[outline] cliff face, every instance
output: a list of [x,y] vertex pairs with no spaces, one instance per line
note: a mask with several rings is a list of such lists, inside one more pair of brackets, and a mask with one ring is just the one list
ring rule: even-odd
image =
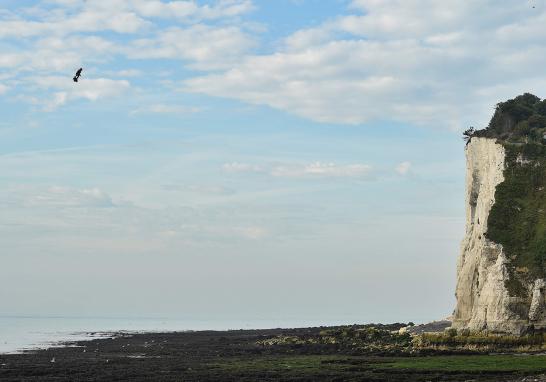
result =
[[497,104],[494,114],[488,126],[480,130],[468,129],[463,134],[467,144],[465,151],[467,163],[466,184],[466,230],[458,266],[456,295],[457,299],[453,327],[479,331],[483,330],[519,334],[533,329],[546,330],[546,101],[528,93]]
[[538,326],[544,325],[544,280],[538,279],[523,287],[531,293],[519,296],[512,296],[507,287],[510,276],[510,258],[501,245],[486,238],[489,216],[495,201],[495,193],[498,185],[504,181],[504,175],[506,152],[503,145],[496,143],[496,139],[480,138],[473,138],[466,147],[466,233],[462,243],[457,273],[457,284],[456,293],[457,303],[454,315],[453,327],[460,329],[467,328],[473,331],[484,330],[520,334],[527,330],[531,325]]

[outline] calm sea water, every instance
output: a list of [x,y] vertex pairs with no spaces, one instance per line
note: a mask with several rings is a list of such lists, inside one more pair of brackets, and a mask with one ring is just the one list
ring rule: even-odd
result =
[[318,321],[312,319],[246,320],[212,320],[202,319],[198,320],[151,318],[96,318],[74,317],[32,317],[0,316],[0,353],[11,353],[29,349],[46,348],[60,344],[58,342],[87,339],[91,339],[108,335],[103,332],[123,331],[150,332],[183,331],[188,330],[213,330],[246,329],[302,327],[326,325],[345,324],[350,323],[338,320]]

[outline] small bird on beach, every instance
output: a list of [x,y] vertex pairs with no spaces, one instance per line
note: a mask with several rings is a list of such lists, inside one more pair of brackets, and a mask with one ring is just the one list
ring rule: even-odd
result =
[[51,363],[55,363],[55,357],[53,357],[50,361]]
[[75,76],[73,77],[73,81],[76,82],[78,82],[79,78],[81,75],[83,68],[79,68],[76,72]]

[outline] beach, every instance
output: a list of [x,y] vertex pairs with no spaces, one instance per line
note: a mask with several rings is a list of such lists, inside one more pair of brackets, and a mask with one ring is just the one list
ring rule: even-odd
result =
[[[257,381],[343,381],[349,380],[384,381],[523,381],[546,380],[539,376],[546,371],[546,355],[497,355],[438,352],[416,353],[399,335],[387,336],[402,324],[387,326],[355,326],[284,329],[170,332],[164,333],[105,333],[111,337],[90,340],[69,342],[60,347],[0,355],[0,380],[5,381]],[[364,333],[371,339],[367,344],[355,342],[350,333]],[[317,342],[316,338],[328,338],[328,341]]]

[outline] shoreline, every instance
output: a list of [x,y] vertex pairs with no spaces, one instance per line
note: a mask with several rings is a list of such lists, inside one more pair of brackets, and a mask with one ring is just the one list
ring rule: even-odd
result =
[[258,318],[242,319],[231,318],[223,319],[203,319],[182,317],[119,317],[63,316],[36,316],[2,315],[0,319],[0,354],[17,352],[23,350],[41,349],[54,346],[61,342],[67,342],[79,340],[89,340],[88,333],[143,332],[152,333],[208,330],[222,330],[283,328],[308,327],[330,325],[345,325],[354,323],[353,319],[313,319],[280,317],[271,319]]
[[546,381],[538,376],[546,372],[546,355],[494,355],[432,351],[420,354],[412,352],[408,334],[395,334],[404,324],[331,326],[284,329],[252,329],[156,332],[112,331],[109,338],[90,338],[86,340],[62,342],[60,347],[28,351],[18,354],[0,354],[0,381],[108,381],[112,380],[145,381],[312,381],[352,380],[421,382],[426,380],[447,381],[473,380],[488,381],[522,381],[530,375],[539,381]]

